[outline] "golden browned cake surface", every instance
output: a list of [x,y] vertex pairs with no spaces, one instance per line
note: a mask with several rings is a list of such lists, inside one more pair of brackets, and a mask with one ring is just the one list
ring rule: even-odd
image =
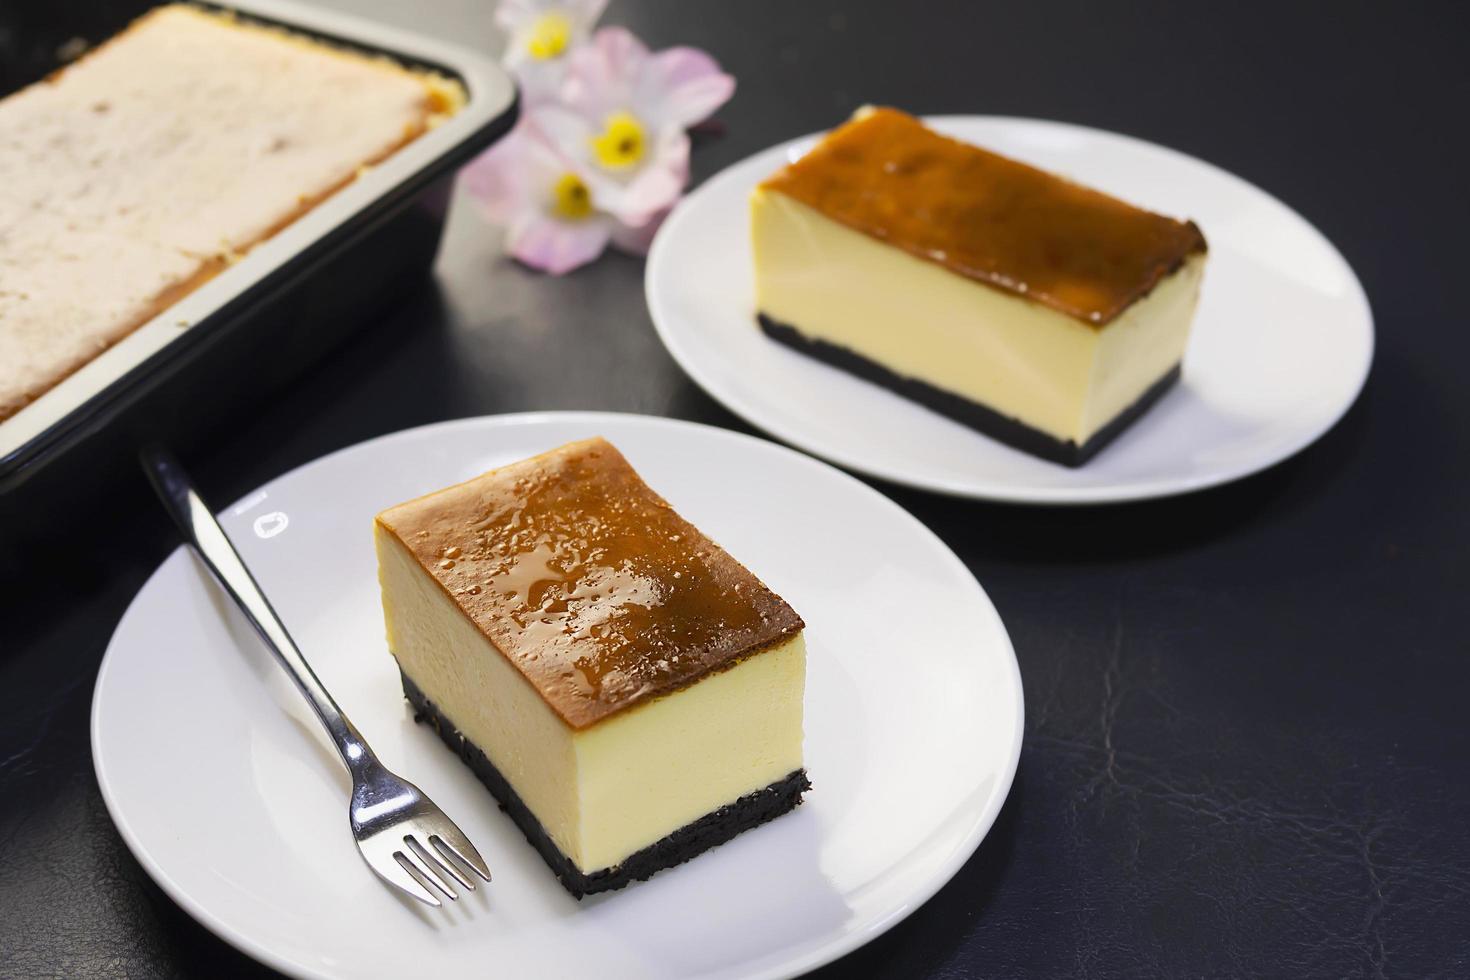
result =
[[844,225],[985,284],[1019,295],[1090,324],[1105,325],[1177,269],[1188,255],[1206,250],[1205,240],[1195,224],[1158,215],[1038,169],[931,131],[914,117],[892,108],[866,110],[829,134],[809,152],[765,181],[763,187],[786,195]]
[[66,70],[0,101],[0,420],[9,416],[352,179],[366,165],[379,161],[418,135],[452,105],[445,83],[392,64],[181,5],[158,8]]
[[736,560],[687,521],[645,483],[617,449],[601,437],[577,442],[386,510],[376,520],[412,552],[413,556],[568,725],[582,729],[619,710],[683,687],[793,636],[804,627],[795,611]]

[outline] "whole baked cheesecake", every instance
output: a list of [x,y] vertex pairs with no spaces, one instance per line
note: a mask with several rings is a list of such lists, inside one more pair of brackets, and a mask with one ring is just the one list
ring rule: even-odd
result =
[[14,415],[139,327],[161,313],[447,116],[462,106],[466,94],[455,81],[226,14],[184,4],[158,6],[73,64],[0,100],[0,421]]
[[804,622],[789,605],[649,488],[615,447],[599,438],[570,444],[383,511],[376,520],[375,532],[388,641],[411,705],[484,782],[573,896],[615,889],[682,861],[795,807],[809,785],[802,761],[802,707],[805,669]]
[[1082,465],[1147,409],[1178,378],[1205,264],[1207,242],[1195,224],[1155,214],[1049,173],[934,132],[906,112],[870,107],[827,135],[809,152],[761,183],[750,198],[758,319],[768,336],[885,386],[1022,450],[1067,465]]

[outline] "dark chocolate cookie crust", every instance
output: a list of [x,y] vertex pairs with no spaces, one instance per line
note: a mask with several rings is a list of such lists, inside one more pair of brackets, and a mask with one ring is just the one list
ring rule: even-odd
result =
[[619,866],[586,874],[562,853],[532,813],[482,750],[466,739],[405,673],[402,677],[404,693],[416,712],[416,720],[429,723],[448,747],[455,751],[489,790],[549,866],[563,886],[577,899],[593,893],[615,890],[683,862],[799,805],[810,783],[804,770],[798,770],[769,786],[748,795],[685,826],[625,859]]
[[761,328],[769,337],[794,349],[882,386],[1015,448],[1047,460],[1074,468],[1086,463],[1156,402],[1180,378],[1181,368],[1178,364],[1152,385],[1135,401],[1083,444],[1060,440],[978,403],[912,378],[904,377],[847,348],[807,336],[794,326],[779,322],[760,312],[758,318]]

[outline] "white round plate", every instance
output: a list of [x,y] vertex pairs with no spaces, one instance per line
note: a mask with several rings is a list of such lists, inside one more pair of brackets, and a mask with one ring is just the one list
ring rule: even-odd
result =
[[[91,743],[108,810],[137,859],[174,900],[219,936],[277,969],[303,976],[404,978],[437,976],[764,977],[796,975],[852,950],[901,920],[955,874],[988,831],[1011,785],[1020,749],[1023,707],[1018,669],[1007,633],[983,590],[951,551],[915,519],[877,492],[825,464],[768,442],[718,429],[646,417],[589,413],[550,413],[471,419],[401,432],[333,454],[274,480],[220,515],[224,525],[319,674],[386,763],[418,783],[469,835],[491,866],[494,882],[441,911],[428,910],[380,885],[358,855],[347,826],[348,780],[305,705],[196,558],[181,547],[162,564],[123,616],[103,661],[94,696]],[[579,902],[570,897],[477,780],[428,728],[414,723],[384,641],[371,532],[372,517],[386,506],[569,441],[600,433],[618,445],[652,486],[792,603],[808,623],[805,761],[815,787],[799,809],[646,882]]]
[[1296,453],[1326,432],[1353,403],[1367,376],[1373,349],[1372,317],[1363,289],[1340,253],[1304,219],[1265,192],[1205,162],[1140,140],[1079,126],[1019,118],[968,116],[927,119],[940,131],[1074,179],[1161,213],[1194,218],[1211,245],[1204,285],[1180,384],[1084,468],[1069,469],[1021,453],[881,388],[770,341],[756,328],[747,198],[757,182],[808,150],[819,137],[809,136],[760,152],[709,180],[677,207],[656,236],[646,269],[646,294],[653,321],[672,356],[699,385],[733,412],[780,439],[856,471],[918,488],[969,497],[1040,504],[1079,504],[1123,501],[1178,494],[1224,483],[1264,469]]

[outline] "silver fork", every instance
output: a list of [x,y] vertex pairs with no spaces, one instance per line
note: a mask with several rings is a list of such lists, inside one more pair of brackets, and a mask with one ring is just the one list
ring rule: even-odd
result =
[[316,676],[227,537],[177,461],[166,450],[155,447],[144,449],[140,459],[152,484],[181,531],[251,623],[314,710],[354,779],[349,815],[352,833],[366,862],[380,878],[410,896],[434,907],[442,906],[435,889],[453,900],[458,898],[455,884],[472,891],[476,885],[465,869],[488,882],[491,876],[484,861],[460,829],[418,788],[383,765]]

